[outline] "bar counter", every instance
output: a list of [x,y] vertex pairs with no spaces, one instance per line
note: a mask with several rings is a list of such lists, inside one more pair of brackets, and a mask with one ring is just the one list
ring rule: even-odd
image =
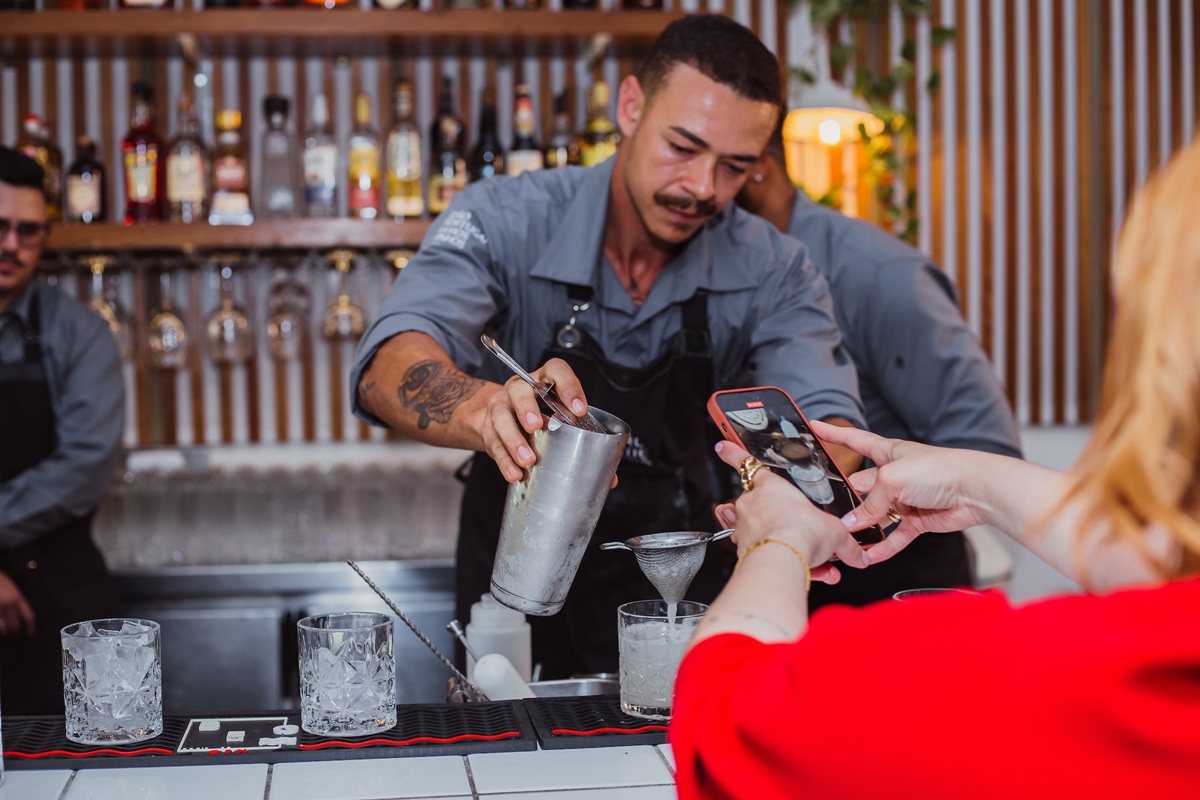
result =
[[434,798],[461,800],[627,800],[672,800],[674,796],[674,761],[669,745],[641,745],[459,755],[281,763],[204,765],[200,755],[196,766],[121,768],[6,770],[0,800],[128,800],[132,798],[169,798],[173,800],[384,800]]

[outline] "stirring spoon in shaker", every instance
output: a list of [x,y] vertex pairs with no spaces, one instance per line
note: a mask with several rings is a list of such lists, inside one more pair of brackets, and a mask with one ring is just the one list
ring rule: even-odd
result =
[[484,346],[513,372],[527,382],[551,409],[555,418],[565,424],[598,433],[608,433],[589,412],[581,418],[571,412],[558,396],[552,384],[547,384],[535,378],[530,374],[500,346],[495,339],[483,334],[481,340]]

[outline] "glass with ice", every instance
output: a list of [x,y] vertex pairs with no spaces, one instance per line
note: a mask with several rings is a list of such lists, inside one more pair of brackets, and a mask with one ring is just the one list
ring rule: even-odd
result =
[[347,612],[307,617],[298,622],[301,707],[301,722],[304,730],[315,735],[361,736],[388,730],[396,725],[395,665],[392,618],[383,613]]
[[85,744],[128,743],[143,741],[161,735],[163,728],[160,626],[155,621],[117,618],[86,621],[66,626],[61,630],[66,736],[72,741]]
[[618,619],[621,709],[627,714],[654,720],[670,720],[674,684],[679,665],[701,619],[708,607],[701,603],[687,601],[679,602],[673,617],[669,617],[668,604],[662,600],[630,602],[618,607]]

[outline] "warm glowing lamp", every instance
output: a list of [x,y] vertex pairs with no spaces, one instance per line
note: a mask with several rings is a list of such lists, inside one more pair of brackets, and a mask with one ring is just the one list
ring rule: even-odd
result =
[[884,129],[883,121],[871,113],[865,103],[843,86],[827,78],[821,78],[814,84],[802,85],[796,93],[796,100],[784,121],[783,136],[786,141],[824,144],[829,146],[858,141],[862,138],[859,129],[860,123],[872,137]]

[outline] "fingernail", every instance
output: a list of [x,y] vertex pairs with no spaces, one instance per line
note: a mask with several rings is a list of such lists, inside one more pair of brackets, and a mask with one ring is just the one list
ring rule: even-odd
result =
[[855,525],[856,521],[856,514],[852,511],[844,515],[841,519],[841,521],[845,527],[850,528]]
[[725,441],[720,441],[715,444],[715,452],[721,453],[725,445]]
[[538,426],[540,423],[540,416],[533,412],[528,412],[525,417],[527,424],[531,426]]
[[862,551],[862,562],[864,566],[870,566],[872,562],[868,551]]
[[583,416],[586,412],[586,405],[582,400],[576,399],[572,401],[572,409],[577,416]]
[[527,446],[521,445],[518,450],[518,454],[521,460],[527,462],[531,460],[533,456],[532,451]]
[[520,479],[522,474],[518,468],[514,467],[510,467],[507,471],[508,475],[513,479]]

